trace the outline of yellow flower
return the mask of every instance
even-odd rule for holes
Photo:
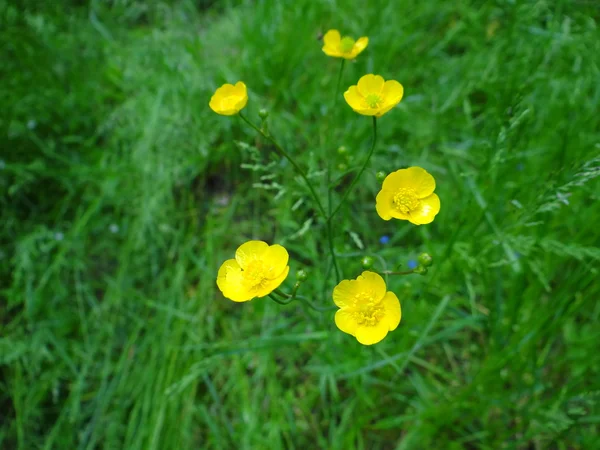
[[[236,250],[235,259],[226,260],[220,267],[217,278],[217,285],[225,297],[236,302],[242,302],[251,300],[256,297],[265,297],[278,287],[286,278],[289,272],[288,260],[289,256],[287,250],[279,245],[269,245],[262,241],[247,241]]]
[[[380,217],[385,220],[395,219],[407,220],[416,225],[431,223],[440,209],[440,198],[434,192],[436,186],[435,179],[425,169],[418,167],[411,167],[406,169],[402,169],[389,174],[383,182],[382,188],[376,198],[376,210]]]
[[[335,319],[336,326],[342,331],[356,337],[361,344],[368,345],[378,343],[391,331],[395,330],[401,321],[401,309],[399,300],[393,292],[386,292],[386,285],[382,277],[376,273],[369,271],[365,271],[355,280],[343,280],[334,288],[333,295],[334,302],[340,309],[336,312]]]
[[[362,37],[355,41],[350,37],[347,36],[342,38],[338,30],[332,29],[327,32],[324,36],[324,45],[322,49],[325,54],[329,56],[348,59],[353,59],[367,47],[369,41],[368,37]]]
[[[383,77],[377,75],[370,74],[362,76],[357,84],[351,87],[344,93],[344,97],[349,106],[356,112],[363,115],[380,117],[390,110],[400,102],[403,96],[403,86],[398,82],[394,80],[384,81]]]
[[[235,83],[235,86],[230,84],[225,84],[216,90],[210,101],[209,105],[212,110],[218,114],[229,116],[239,113],[247,104],[248,98],[246,85],[242,81]]]

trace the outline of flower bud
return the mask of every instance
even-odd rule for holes
[[[386,177],[386,173],[383,171],[378,171],[376,174],[376,178],[378,182],[383,183]]]
[[[368,256],[364,256],[361,260],[362,267],[365,269],[369,269],[373,267],[374,263],[374,259],[372,257]]]
[[[297,280],[302,282],[307,280],[308,276],[308,273],[304,270],[301,269],[296,272],[296,278]]]
[[[433,263],[433,258],[427,253],[421,253],[418,257],[418,261],[421,266],[427,267],[431,266]]]
[[[348,152],[347,148],[345,146],[341,146],[337,149],[337,153],[341,156],[343,156],[347,154]]]
[[[338,168],[340,171],[344,171],[347,170],[348,167],[347,164],[343,163],[339,163],[341,164],[338,164]]]
[[[269,115],[269,113],[267,109],[263,108],[261,108],[258,113],[259,117],[263,120],[265,120]]]

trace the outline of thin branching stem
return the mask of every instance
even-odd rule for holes
[[[358,173],[353,180],[351,184],[345,192],[340,202],[333,212],[329,215],[328,221],[330,222],[342,206],[358,181],[365,170],[369,162],[374,151],[377,138],[377,120],[375,116],[372,117],[373,129],[373,134],[372,145],[370,150],[365,160],[363,165]]]
[[[309,189],[319,211],[326,223],[328,243],[332,259],[335,260],[335,254],[332,237],[330,232],[330,228],[328,220],[328,214],[324,208],[311,182],[308,177],[302,169],[296,162],[275,140],[271,135],[272,134],[266,132],[255,125],[240,112],[239,114],[240,118],[261,135],[272,143],[279,155],[285,158],[290,162],[297,172],[302,178]]]

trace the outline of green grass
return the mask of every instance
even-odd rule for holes
[[[600,288],[599,169],[600,165],[600,8],[587,1],[355,1],[133,2],[23,2],[16,5],[0,0],[0,217],[0,448],[13,449],[500,449],[596,449],[600,420]],[[330,305],[334,277],[325,278],[326,231],[299,176],[239,119],[216,116],[207,106],[211,94],[223,82],[245,81],[251,92],[246,114],[256,122],[259,108],[269,108],[271,131],[308,171],[325,200],[325,167],[332,162],[332,179],[342,178],[333,196],[336,202],[352,178],[343,172],[359,165],[370,148],[370,121],[333,96],[340,62],[322,54],[318,35],[330,28],[371,39],[367,50],[345,68],[343,88],[371,71],[400,81],[406,89],[403,102],[379,121],[379,139],[372,162],[336,222],[336,248],[346,279],[359,274],[361,255],[380,255],[392,269],[427,250],[436,262],[426,276],[390,277],[387,286],[399,296],[404,314],[400,326],[378,345],[366,348],[335,328],[332,313],[318,314],[296,303],[281,307],[267,298],[238,305],[223,298],[214,285],[218,267],[243,241],[254,238],[284,244],[291,254],[291,274],[302,267],[311,273],[301,292],[320,305]],[[400,221],[383,222],[375,213],[376,170],[390,171],[418,164],[435,175],[443,207],[433,224],[419,227]],[[340,144],[349,148],[348,161],[336,153]]]

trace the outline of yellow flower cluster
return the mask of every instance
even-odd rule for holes
[[[397,296],[387,289],[384,279],[377,272],[365,271],[355,279],[338,282],[333,291],[333,301],[336,307],[335,324],[343,332],[354,336],[359,343],[366,345],[378,343],[390,332],[397,328],[401,319],[401,307]],[[276,292],[280,297],[294,299],[301,281],[297,282],[292,295],[284,294],[278,289],[289,274],[289,256],[287,250],[280,245],[269,245],[262,241],[248,241],[240,246],[235,253],[235,258],[227,260],[221,265],[217,277],[217,286],[226,298],[236,302],[246,302],[258,297],[272,296]],[[436,185],[435,178],[424,169],[417,166],[395,171],[386,176],[375,200],[376,213],[384,220],[399,219],[417,225],[430,224],[440,210],[440,199],[434,192]],[[373,145],[362,169],[356,177],[353,183],[357,181],[368,162],[374,148],[376,135],[376,119],[387,113],[403,100],[404,88],[397,80],[386,80],[380,75],[366,74],[344,92],[344,100],[358,114],[373,117],[374,133]],[[209,103],[210,108],[218,114],[228,116],[238,114],[247,106],[248,98],[246,85],[240,81],[235,84],[225,84],[216,90]],[[356,58],[369,44],[369,37],[361,37],[356,40],[333,29],[324,34],[322,51],[329,56],[348,60]],[[305,180],[322,212],[324,210],[309,180],[294,161],[271,137],[240,114],[241,118],[253,128],[271,141],[282,155],[289,159]],[[332,257],[335,261],[332,239],[329,235]],[[329,224],[335,212],[328,217],[323,213]]]

